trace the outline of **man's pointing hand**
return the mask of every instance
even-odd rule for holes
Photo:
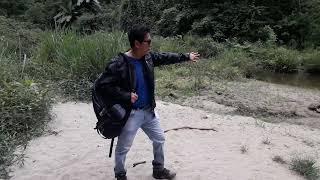
[[[197,62],[199,60],[200,54],[197,52],[191,52],[189,55],[190,60],[194,62]]]

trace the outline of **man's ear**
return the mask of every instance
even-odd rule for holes
[[[140,46],[140,42],[137,40],[136,39],[134,43],[136,48],[139,48]]]

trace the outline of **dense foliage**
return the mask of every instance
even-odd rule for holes
[[[0,15],[22,19],[37,24],[42,28],[53,28],[59,25],[67,26],[83,32],[92,32],[92,30],[104,30],[119,29],[126,30],[136,23],[144,23],[149,25],[158,35],[167,36],[184,35],[187,33],[204,36],[209,35],[215,40],[220,41],[231,38],[237,38],[241,41],[265,41],[272,34],[276,34],[278,44],[286,44],[296,48],[300,48],[320,45],[320,2],[316,0],[273,0],[269,1],[255,0],[242,0],[238,1],[232,0],[218,0],[214,1],[206,0],[168,0],[164,1],[144,0],[123,0],[119,1],[111,0],[85,0],[62,0],[58,1],[52,0],[20,0],[14,1],[4,0],[0,2]]]
[[[39,136],[43,132],[50,117],[49,112],[51,105],[51,99],[48,93],[48,89],[45,84],[41,84],[39,80],[30,73],[28,69],[32,65],[27,55],[22,61],[20,58],[18,53],[13,53],[16,48],[10,49],[7,45],[6,48],[0,48],[1,51],[0,56],[0,130],[0,179],[8,178],[7,167],[16,161],[21,162],[21,157],[24,155],[19,153],[14,153],[17,147],[24,148],[29,140],[36,136]]]

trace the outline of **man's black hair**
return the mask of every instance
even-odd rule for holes
[[[132,49],[135,45],[135,40],[139,41],[140,43],[144,41],[144,36],[148,33],[150,33],[150,28],[144,25],[134,25],[130,30],[128,33],[128,37],[130,44],[130,45]]]

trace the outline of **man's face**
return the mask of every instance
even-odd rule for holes
[[[145,55],[151,50],[151,38],[150,33],[148,33],[144,36],[144,40],[140,43],[141,42],[136,43],[138,44],[137,47],[140,52]]]

